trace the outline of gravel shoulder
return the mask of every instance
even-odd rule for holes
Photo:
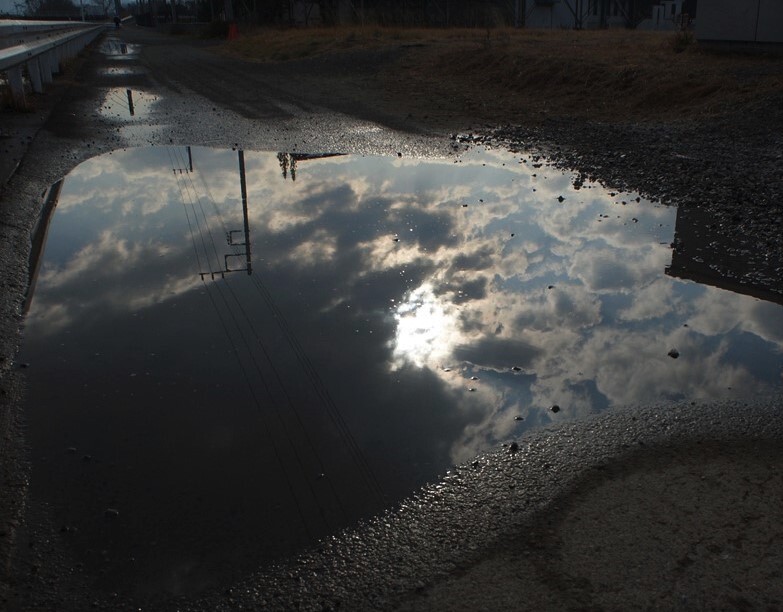
[[[101,601],[85,590],[45,532],[37,531],[35,509],[26,508],[23,417],[19,409],[25,374],[15,360],[28,277],[31,232],[41,211],[41,192],[83,159],[120,147],[147,144],[212,144],[293,151],[324,150],[442,156],[476,143],[529,151],[618,189],[631,189],[680,207],[729,256],[720,262],[717,282],[732,282],[739,291],[761,290],[771,300],[783,294],[783,97],[773,92],[715,115],[667,120],[638,115],[611,120],[540,112],[523,115],[510,98],[489,99],[481,84],[437,80],[423,66],[416,47],[342,53],[284,63],[262,64],[225,60],[207,43],[173,39],[130,27],[121,33],[125,41],[142,45],[144,71],[133,85],[164,96],[157,114],[128,128],[107,122],[95,113],[96,101],[111,82],[96,75],[97,51],[84,55],[26,115],[0,113],[3,141],[14,154],[3,156],[0,196],[0,261],[3,265],[0,316],[0,601],[10,609],[137,609],[136,602]],[[198,601],[170,601],[157,609],[218,610],[252,606],[275,609],[405,609],[558,608],[777,609],[782,607],[780,542],[783,453],[780,398],[762,402],[750,397],[747,405],[672,406],[615,414],[533,435],[519,452],[498,451],[477,459],[409,504],[287,566],[260,573],[241,585]],[[687,257],[690,243],[674,244]]]

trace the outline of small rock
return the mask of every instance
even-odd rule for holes
[[[522,421],[523,419],[523,417],[518,415],[514,417],[515,422],[516,421]]]
[[[560,411],[560,409],[559,405],[554,405],[551,407],[551,411],[554,413],[556,413]]]
[[[119,512],[117,509],[111,508],[107,508],[104,513],[105,517],[108,518],[116,518],[119,516]]]
[[[517,366],[514,366],[510,369],[513,371],[518,372],[522,370],[523,369]]]
[[[557,198],[560,203],[562,203],[563,202],[565,198],[562,195]]]
[[[680,354],[676,349],[672,349],[668,352],[668,356],[674,359],[677,359],[680,355]]]
[[[517,442],[513,442],[510,446],[509,449],[511,453],[515,453],[519,450],[519,446]]]

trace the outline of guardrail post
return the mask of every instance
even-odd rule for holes
[[[55,59],[53,67],[53,74],[61,74],[65,60],[64,55],[64,50],[63,46],[59,46],[54,51],[55,55],[54,59]]]
[[[7,76],[9,87],[11,93],[12,103],[15,108],[22,109],[26,107],[24,91],[24,85],[21,67],[15,67],[7,70]]]
[[[35,58],[26,64],[33,90],[36,93],[43,93],[43,84],[41,62],[39,58]]]
[[[52,65],[54,61],[54,54],[51,50],[49,53],[45,53],[40,56],[41,68],[41,77],[45,85],[53,81],[52,74],[54,74],[54,66]]]

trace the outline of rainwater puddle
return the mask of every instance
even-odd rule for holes
[[[110,59],[114,61],[120,61],[133,60],[137,59],[140,52],[140,45],[128,43],[112,35],[108,35],[101,43],[99,50]]]
[[[107,92],[104,100],[99,109],[100,114],[107,118],[113,119],[144,118],[149,116],[152,107],[160,98],[159,96],[147,93],[142,91],[125,88],[110,88]]]
[[[625,194],[615,194],[544,165],[503,152],[474,150],[455,160],[300,155],[159,147],[116,152],[82,163],[50,193],[51,215],[27,319],[22,360],[29,363],[29,440],[33,464],[32,495],[37,504],[46,504],[69,552],[99,587],[122,593],[189,593],[226,582],[257,566],[292,553],[406,495],[455,464],[554,421],[578,418],[612,407],[679,399],[693,400],[752,395],[779,387],[783,365],[783,313],[777,304],[667,275],[678,211]]]
[[[125,66],[110,66],[99,70],[98,74],[102,76],[117,77],[125,77],[139,75],[144,73],[143,69]]]

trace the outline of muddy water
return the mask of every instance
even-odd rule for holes
[[[253,567],[291,553],[394,502],[457,463],[554,421],[579,418],[601,410],[672,399],[703,400],[760,393],[779,387],[783,365],[783,312],[775,303],[684,278],[687,263],[672,264],[677,210],[613,192],[528,159],[500,152],[475,150],[456,160],[288,155],[239,151],[158,147],[116,152],[81,164],[49,195],[52,204],[27,319],[22,360],[29,363],[29,413],[34,503],[46,505],[77,571],[102,588],[123,593],[191,593],[231,579]]]

